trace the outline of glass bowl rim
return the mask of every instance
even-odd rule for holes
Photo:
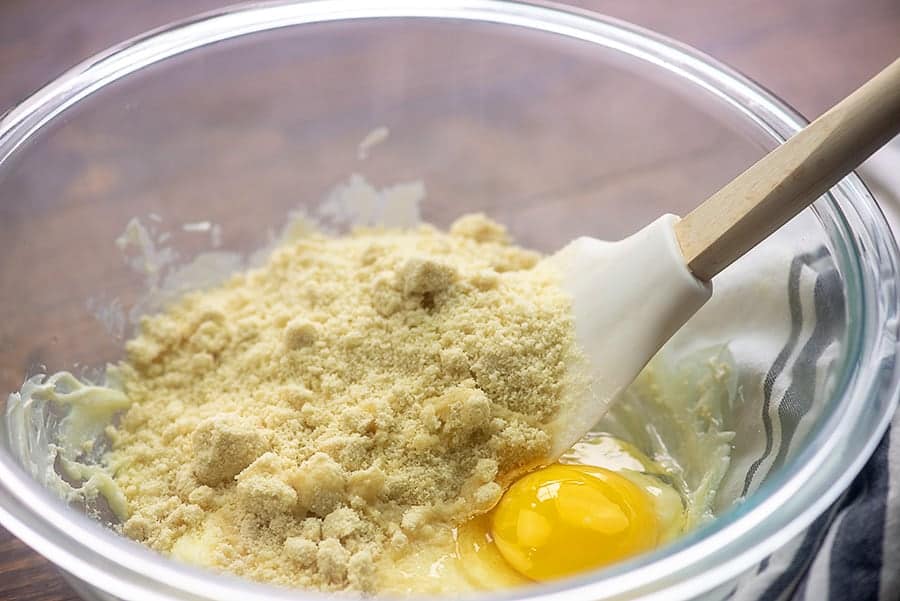
[[[739,511],[732,512],[664,549],[593,574],[518,591],[505,591],[494,598],[522,597],[546,599],[574,594],[603,599],[639,594],[664,594],[666,599],[686,598],[715,588],[753,566],[802,531],[839,496],[863,466],[884,433],[897,400],[898,376],[894,363],[898,301],[882,289],[897,275],[898,250],[884,216],[862,182],[852,174],[812,207],[834,244],[848,294],[849,359],[836,389],[843,400],[811,440],[792,462],[795,471],[787,470],[754,493]],[[805,120],[789,106],[756,83],[693,48],[624,21],[549,2],[512,2],[505,0],[389,0],[374,7],[364,0],[285,1],[233,5],[155,29],[100,53],[74,67],[32,95],[0,119],[0,168],[37,132],[70,107],[125,76],[182,53],[241,36],[305,24],[380,18],[425,18],[513,26],[590,42],[638,58],[704,89],[739,111],[777,141],[782,141],[804,126]],[[233,600],[324,598],[320,593],[279,589],[205,571],[168,560],[118,536],[64,506],[25,474],[5,452],[0,455],[0,524],[70,574],[106,592],[129,599],[161,599],[184,598]],[[829,453],[854,442],[853,431],[840,432],[843,422],[859,427],[859,419],[873,395],[891,395],[876,424],[853,452],[853,460],[825,469]],[[865,373],[865,365],[882,366],[877,373]],[[825,490],[803,488],[814,480]],[[784,505],[793,511],[776,511]],[[798,496],[809,504],[796,503]]]

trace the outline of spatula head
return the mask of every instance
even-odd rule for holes
[[[618,242],[608,242],[586,237],[576,239],[550,258],[562,273],[562,286],[571,295],[576,338],[583,360],[572,366],[572,396],[556,421],[553,436],[552,459],[557,458],[587,433],[662,346],[711,296],[712,286],[695,278],[686,265],[673,230],[678,218],[673,215],[664,215],[638,232]]]

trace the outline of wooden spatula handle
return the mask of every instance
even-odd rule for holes
[[[676,224],[675,233],[689,267],[696,277],[706,282],[793,217],[900,132],[900,58],[812,123],[744,172]]]

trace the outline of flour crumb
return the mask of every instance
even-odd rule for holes
[[[403,284],[403,290],[405,294],[424,294],[441,292],[449,287],[454,281],[456,274],[452,267],[433,260],[418,258],[411,258],[405,262],[401,269],[400,274]]]
[[[503,245],[508,244],[510,240],[507,230],[504,226],[487,218],[483,213],[476,213],[463,216],[456,220],[451,226],[449,231],[451,235],[470,239],[480,243],[495,243]]]
[[[286,325],[285,332],[285,345],[288,350],[295,350],[312,345],[316,340],[318,336],[318,325],[307,319],[303,318],[295,318]]]
[[[333,584],[341,584],[345,581],[350,557],[349,553],[341,544],[337,539],[326,539],[319,543],[316,558],[316,564],[321,575],[328,581]]]
[[[259,456],[263,452],[265,444],[263,438],[259,432],[236,416],[225,414],[210,417],[198,424],[191,436],[192,443],[194,474],[199,482],[212,486],[218,485],[232,479]]]
[[[312,566],[316,561],[318,550],[316,542],[301,536],[294,536],[286,539],[284,546],[284,551],[286,556],[303,568]]]

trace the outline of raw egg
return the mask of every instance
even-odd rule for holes
[[[556,464],[533,471],[512,484],[492,511],[461,526],[458,531],[457,550],[467,577],[475,587],[486,589],[506,588],[531,582],[557,579],[600,568],[650,550],[680,533],[684,522],[684,506],[681,496],[668,482],[662,469],[632,446],[607,435],[589,442],[590,446],[574,456],[579,460],[589,460],[592,465],[581,463]]]
[[[550,580],[604,566],[654,548],[660,539],[659,526],[651,500],[646,493],[628,479],[609,470],[590,466],[554,465],[528,474],[512,485],[493,512],[491,530],[495,543],[505,560],[520,574],[537,581]]]

